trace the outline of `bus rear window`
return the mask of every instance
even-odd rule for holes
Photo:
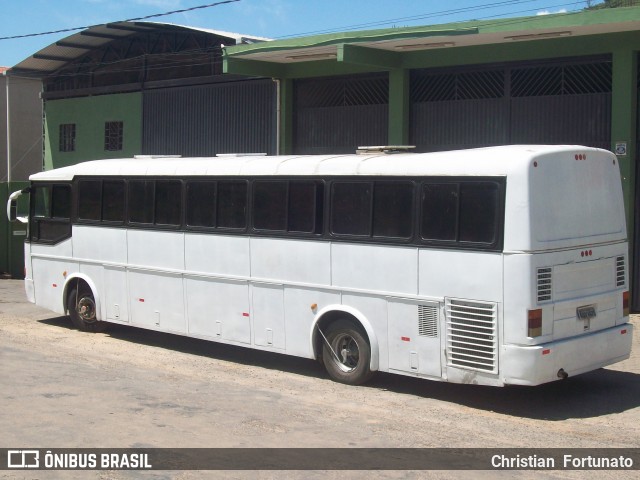
[[[556,158],[539,161],[531,176],[530,194],[532,221],[532,231],[539,242],[561,242],[568,245],[578,243],[588,243],[595,240],[583,240],[592,237],[610,235],[619,235],[623,239],[625,229],[624,208],[620,192],[620,179],[618,170],[608,157],[600,160],[593,153],[588,161],[578,162],[571,157],[568,161],[561,161]]]

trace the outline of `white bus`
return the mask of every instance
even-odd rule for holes
[[[620,175],[616,158],[610,151],[574,146],[510,146],[424,154],[375,152],[328,156],[227,156],[211,158],[135,158],[93,161],[32,175],[30,188],[12,195],[7,214],[15,220],[15,202],[20,193],[29,193],[28,239],[25,244],[26,290],[29,301],[69,317],[80,330],[99,331],[110,322],[320,360],[335,381],[360,385],[377,370],[449,382],[501,386],[509,384],[536,385],[587,372],[629,358],[633,333],[629,321],[628,249]]]

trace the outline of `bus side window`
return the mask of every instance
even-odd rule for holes
[[[51,190],[50,186],[34,186],[32,196],[31,194],[33,209],[33,216],[37,217],[50,218],[51,216],[51,197],[50,199]]]
[[[215,227],[216,223],[216,181],[188,181],[186,188],[187,194],[186,221],[187,226],[196,227]]]
[[[132,223],[153,224],[154,195],[154,181],[132,180],[129,184],[128,220]]]
[[[70,219],[71,215],[71,188],[67,185],[53,185],[52,190],[52,218]]]
[[[421,220],[421,238],[426,240],[456,241],[457,220],[458,190],[458,184],[454,183],[428,183],[423,185],[422,191]]]
[[[182,183],[179,181],[170,181],[161,180],[156,181],[155,192],[155,224],[162,225],[179,226],[181,222],[182,202]]]
[[[375,182],[374,189],[373,220],[373,237],[378,238],[396,238],[407,239],[411,237],[413,232],[412,222],[413,222],[413,204],[414,195],[413,184],[408,182]]]
[[[254,181],[253,186],[253,225],[255,229],[262,230],[278,231],[283,232],[287,230],[287,210],[288,182],[284,181]]]
[[[246,181],[218,181],[217,211],[217,228],[240,229],[245,229],[247,222],[247,194],[248,190]]]
[[[421,212],[421,239],[429,241],[444,241],[458,244],[469,243],[492,245],[497,241],[498,224],[499,184],[494,182],[464,181],[445,183],[427,183],[423,185]]]
[[[84,220],[90,220],[101,221],[101,206],[102,182],[98,180],[82,180],[78,182],[78,218]]]
[[[319,182],[307,181],[291,181],[289,185],[288,214],[288,232],[313,233],[318,234],[322,233],[323,184]]]
[[[320,233],[322,229],[322,184],[318,182],[299,180],[289,181],[254,181],[253,186],[253,227],[257,230],[306,234]]]
[[[370,236],[371,217],[372,187],[371,182],[341,182],[334,182],[332,186],[331,205],[331,233],[339,235]]]
[[[123,180],[104,180],[102,187],[102,221],[124,223],[125,213],[125,185]]]
[[[331,208],[331,230],[333,234],[361,236],[378,239],[402,239],[409,240],[413,234],[414,188],[412,183],[399,181],[377,182],[335,182],[332,187]]]
[[[71,189],[69,185],[37,185],[33,186],[32,201],[33,214],[30,225],[30,237],[31,241],[47,243],[55,243],[70,237],[71,233],[71,225],[70,221],[71,213]]]
[[[492,244],[496,241],[498,203],[498,184],[487,182],[475,182],[473,183],[462,183],[460,190],[460,210],[459,217],[460,227],[459,240],[462,242],[472,242]]]

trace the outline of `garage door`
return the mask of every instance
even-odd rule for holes
[[[294,84],[294,119],[293,152],[297,154],[320,154],[355,153],[358,146],[387,144],[388,132],[388,74],[296,80]]]
[[[578,144],[609,149],[611,145],[611,114],[612,64],[610,58],[591,58],[539,64],[514,64],[467,69],[443,70],[414,70],[411,76],[411,104],[410,143],[415,144],[418,151],[435,151],[509,144]]]
[[[176,154],[186,156],[211,156],[221,153],[261,153],[276,154],[276,91],[274,82],[270,79],[262,79],[185,87],[150,90],[143,92],[143,154]]]

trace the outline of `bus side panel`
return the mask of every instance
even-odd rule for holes
[[[247,281],[198,278],[190,278],[188,275],[185,279],[188,322],[189,333],[195,335],[209,337],[216,340],[228,340],[248,344],[251,338],[251,329],[249,313],[249,287]]]
[[[416,248],[404,247],[343,244],[337,243],[332,244],[331,259],[332,285],[338,287],[412,295],[418,294],[418,257]]]
[[[251,275],[253,279],[268,280],[285,283],[290,282],[323,285],[329,285],[331,280],[330,262],[331,248],[329,242],[315,242],[294,240],[272,239],[254,237],[250,239],[251,259]]]
[[[93,262],[107,262],[123,265],[127,263],[127,230],[120,228],[109,228],[92,226],[74,225],[72,238],[74,258],[80,261],[89,260]]]
[[[129,322],[129,307],[127,283],[127,275],[126,268],[122,266],[105,266],[103,274],[104,282],[104,291],[100,293],[103,297],[102,307],[104,311],[105,318],[108,320],[123,322]]]
[[[184,258],[185,245],[184,238],[184,234],[180,232],[165,232],[154,230],[144,230],[130,229],[127,233],[127,244],[128,264],[134,266],[142,266],[170,270],[183,271],[185,263]]]
[[[280,284],[269,284],[256,282],[251,285],[250,293],[252,305],[253,343],[257,346],[284,350],[286,346],[284,306],[284,286]]]
[[[178,333],[187,333],[186,320],[184,312],[183,285],[182,275],[174,273],[163,273],[140,270],[128,270],[128,284],[130,288],[131,322],[149,328]]]
[[[531,272],[535,271],[535,256],[530,254],[505,254],[504,261],[504,276],[510,280],[505,283],[504,299],[504,337],[502,343],[507,344],[515,343],[519,344],[526,343],[528,323],[527,309],[533,309],[535,305],[534,293],[535,289],[534,278]],[[553,333],[552,308],[548,315],[543,309],[542,336],[549,336]]]
[[[35,295],[34,286],[32,265],[31,252],[31,242],[25,242],[24,245],[25,271],[25,290],[28,301],[32,303],[36,303]]]
[[[77,264],[65,259],[72,258],[72,243],[70,238],[58,244],[54,245],[31,244],[32,260],[32,266],[34,282],[34,289],[36,304],[59,314],[64,314],[64,292],[65,276],[67,273],[77,271]]]
[[[441,326],[441,307],[439,302],[430,302],[412,299],[388,298],[388,331],[389,369],[416,375],[423,375],[439,379],[442,379],[443,334]],[[383,363],[384,358],[382,354],[379,363]]]
[[[419,295],[437,298],[452,297],[485,301],[502,302],[503,298],[503,279],[502,275],[503,265],[502,254],[490,252],[468,252],[457,250],[447,250],[421,249],[419,255]]]
[[[189,272],[201,272],[212,275],[229,276],[250,277],[249,237],[231,236],[194,233],[185,233],[185,269]]]
[[[335,291],[325,290],[315,287],[311,288],[287,286],[284,292],[286,335],[286,354],[312,358],[314,353],[310,350],[310,334],[312,325],[317,313],[323,310],[327,306],[341,304],[341,294]]]

